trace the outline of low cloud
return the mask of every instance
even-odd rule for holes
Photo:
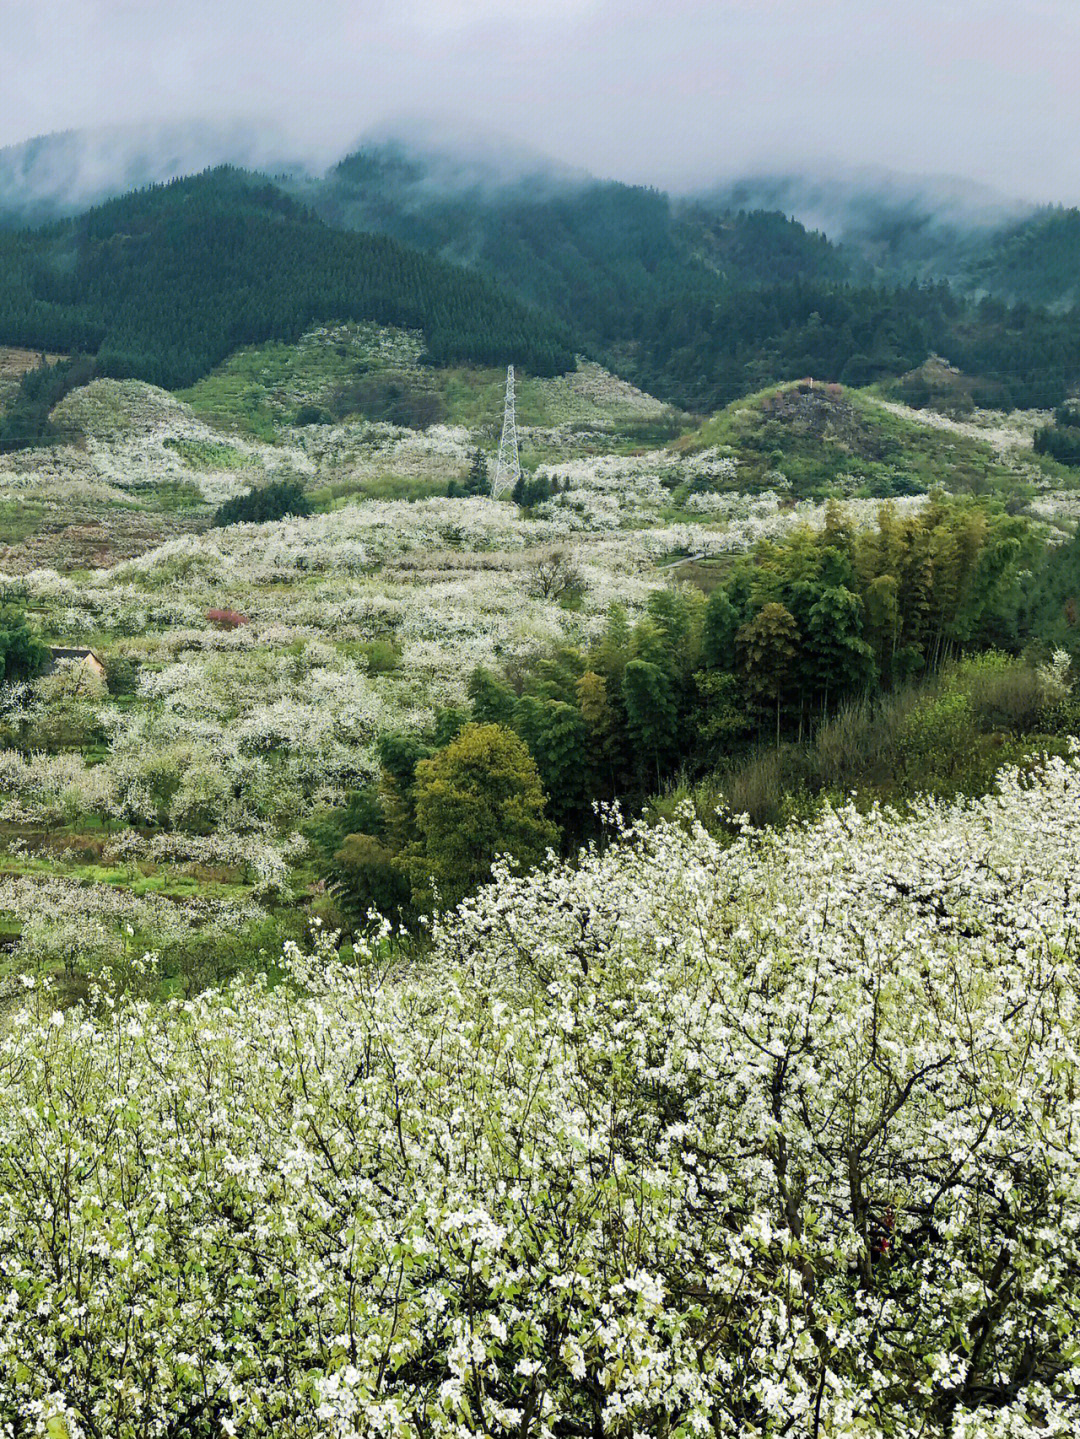
[[[839,0],[814,6],[798,0],[562,0],[527,8],[517,0],[174,0],[167,6],[136,0],[4,0],[5,82],[0,96],[0,145],[59,130],[198,120],[248,128],[253,150],[326,164],[361,135],[405,115],[446,117],[603,175],[688,189],[753,170],[875,165],[891,171],[962,176],[1029,199],[1080,202],[1080,153],[1069,142],[1080,124],[1080,91],[1073,72],[1080,45],[1080,7],[1070,0],[919,0]]]

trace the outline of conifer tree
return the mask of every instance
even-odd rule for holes
[[[488,462],[482,450],[476,448],[472,454],[469,470],[465,485],[465,493],[474,496],[487,496],[490,492],[490,480],[488,470]]]

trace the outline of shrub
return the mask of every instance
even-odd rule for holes
[[[333,412],[339,419],[358,412],[369,419],[415,430],[425,430],[447,419],[446,401],[439,392],[419,387],[414,379],[391,374],[374,373],[362,376],[340,387],[335,394],[332,403]]]
[[[31,678],[42,670],[49,658],[49,651],[27,620],[24,612],[17,606],[10,604],[0,605],[0,680],[9,681]]]
[[[393,673],[401,664],[401,653],[399,647],[390,640],[376,638],[359,644],[356,649],[357,655],[365,662],[368,673],[375,675]]]
[[[206,615],[207,620],[222,629],[230,630],[247,625],[250,621],[247,617],[234,610],[224,608],[220,609],[215,608],[207,610]]]
[[[904,720],[897,735],[897,747],[910,787],[924,788],[924,779],[953,776],[961,770],[973,747],[976,730],[972,705],[968,696],[957,689],[947,689],[942,693],[924,698]]]
[[[1051,693],[1052,688],[1038,669],[996,651],[963,661],[950,675],[950,682],[967,696],[975,718],[982,729],[1007,729],[1019,734],[1038,731],[1042,728],[1049,707],[1056,696]]]
[[[306,404],[299,407],[292,422],[295,427],[304,427],[312,425],[323,425],[333,423],[333,417],[327,409],[314,404]]]
[[[107,656],[105,662],[107,690],[113,696],[135,693],[138,685],[140,667],[138,661],[129,655],[115,652]]]
[[[305,516],[311,513],[311,506],[299,482],[295,480],[273,482],[242,495],[232,497],[221,505],[215,513],[214,525],[226,526],[238,523],[275,521],[290,516]]]

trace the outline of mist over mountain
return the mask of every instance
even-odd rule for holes
[[[221,121],[201,119],[134,126],[118,125],[51,133],[0,149],[0,220],[9,224],[39,224],[70,216],[131,191],[225,166],[313,183],[331,174],[344,156],[370,150],[399,161],[399,182],[412,182],[412,205],[419,207],[435,198],[526,189],[534,195],[589,182],[589,174],[495,133],[459,122],[409,117],[378,126],[360,136],[343,135],[337,142],[302,140],[275,123],[250,118]]]
[[[0,150],[0,217],[10,223],[37,224],[78,214],[96,204],[151,184],[163,183],[222,165],[273,173],[302,174],[321,167],[325,160],[307,153],[273,124],[240,119],[222,122],[198,120],[141,126],[113,126],[46,134]]]
[[[597,177],[496,132],[445,117],[403,117],[336,140],[301,140],[274,122],[254,118],[204,119],[71,130],[38,136],[0,150],[0,215],[33,223],[74,213],[129,191],[223,165],[313,181],[341,181],[360,154],[377,157],[395,186],[395,204],[414,210],[443,199],[525,193],[533,200],[597,183]],[[663,188],[721,210],[775,209],[836,241],[902,265],[959,236],[984,234],[1032,214],[1037,207],[964,179],[900,175],[879,169],[837,170],[810,166],[736,174],[690,192],[671,183]]]
[[[703,195],[704,201],[723,209],[778,209],[842,245],[864,277],[879,277],[903,283],[946,278],[954,282],[965,275],[967,266],[994,234],[1032,215],[1037,207],[970,181],[952,177],[893,174],[883,170],[862,168],[843,171],[761,173],[728,179]]]
[[[378,316],[425,329],[431,354],[517,360],[547,373],[581,352],[683,409],[705,412],[764,385],[808,375],[858,385],[909,373],[937,354],[973,378],[972,400],[1001,406],[1057,404],[1080,379],[1080,337],[1061,313],[1076,303],[1080,258],[1080,213],[1019,205],[978,186],[870,172],[760,175],[690,195],[596,178],[488,134],[388,129],[331,164],[293,153],[274,131],[240,123],[53,135],[0,155],[0,212],[7,211],[9,232],[35,220],[43,229],[10,238],[2,342],[95,354],[101,370],[185,384],[239,344],[293,336],[312,318],[369,317],[370,303],[354,308],[374,272]],[[438,305],[439,288],[457,293],[462,270],[480,282],[488,310],[478,333],[463,301],[455,340]],[[165,177],[199,171],[223,154],[240,161],[211,186],[175,191]],[[393,262],[424,277],[402,289],[385,274],[384,252],[351,243],[377,237],[404,248]],[[116,189],[145,192],[146,205],[110,204],[81,221],[88,197]],[[202,256],[203,267],[169,289],[177,243]],[[278,226],[305,255],[303,274],[280,271]],[[1017,300],[1045,307],[1032,315],[1007,308]],[[257,232],[248,270],[235,261]],[[419,263],[432,257],[445,264],[438,272]]]
[[[574,366],[574,350],[564,329],[463,267],[448,264],[385,236],[332,229],[274,185],[235,169],[221,168],[115,199],[74,218],[36,229],[0,232],[0,344],[70,354],[71,361],[24,375],[19,399],[0,416],[0,448],[34,443],[51,433],[48,413],[67,390],[98,376],[141,379],[175,389],[191,383],[239,348],[269,340],[295,342],[311,324],[364,319],[423,333],[427,363],[504,365],[516,360],[535,374],[558,374]]]
[[[899,283],[945,281],[966,292],[1065,308],[1076,302],[1080,266],[1080,228],[1068,218],[1077,212],[1040,208],[962,178],[894,174],[882,169],[790,168],[736,175],[694,192],[670,195],[596,177],[495,132],[457,120],[413,117],[383,123],[354,140],[300,140],[275,123],[254,119],[176,121],[138,126],[112,126],[43,135],[0,150],[0,222],[15,227],[66,218],[125,193],[223,165],[274,176],[332,225],[383,232],[461,263],[521,269],[515,283],[537,304],[550,305],[548,281],[529,273],[536,256],[514,261],[522,214],[565,203],[607,211],[616,196],[656,194],[685,231],[675,247],[694,252],[707,267],[731,268],[732,256],[712,254],[731,216],[743,211],[777,213],[841,247],[825,267],[833,278]],[[614,244],[634,246],[641,238],[635,228],[649,204],[643,201]],[[597,220],[601,231],[624,224],[610,213]],[[712,242],[700,232],[704,216],[715,233]],[[504,250],[497,258],[487,252],[493,244]]]

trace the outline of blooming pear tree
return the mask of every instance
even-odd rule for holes
[[[471,901],[436,921],[429,962],[395,968],[377,937],[343,963],[328,938],[287,954],[291,983],[245,982],[163,1006],[100,991],[86,1008],[57,1011],[49,994],[30,989],[0,1036],[0,1405],[14,1434],[377,1436],[888,1436],[897,1439],[1064,1439],[1075,1434],[1080,1385],[1080,1100],[1077,1087],[1080,751],[1028,773],[1004,772],[996,794],[978,802],[917,804],[910,816],[844,807],[782,835],[748,830],[722,848],[690,818],[622,831],[608,847],[521,879],[504,870]]]

